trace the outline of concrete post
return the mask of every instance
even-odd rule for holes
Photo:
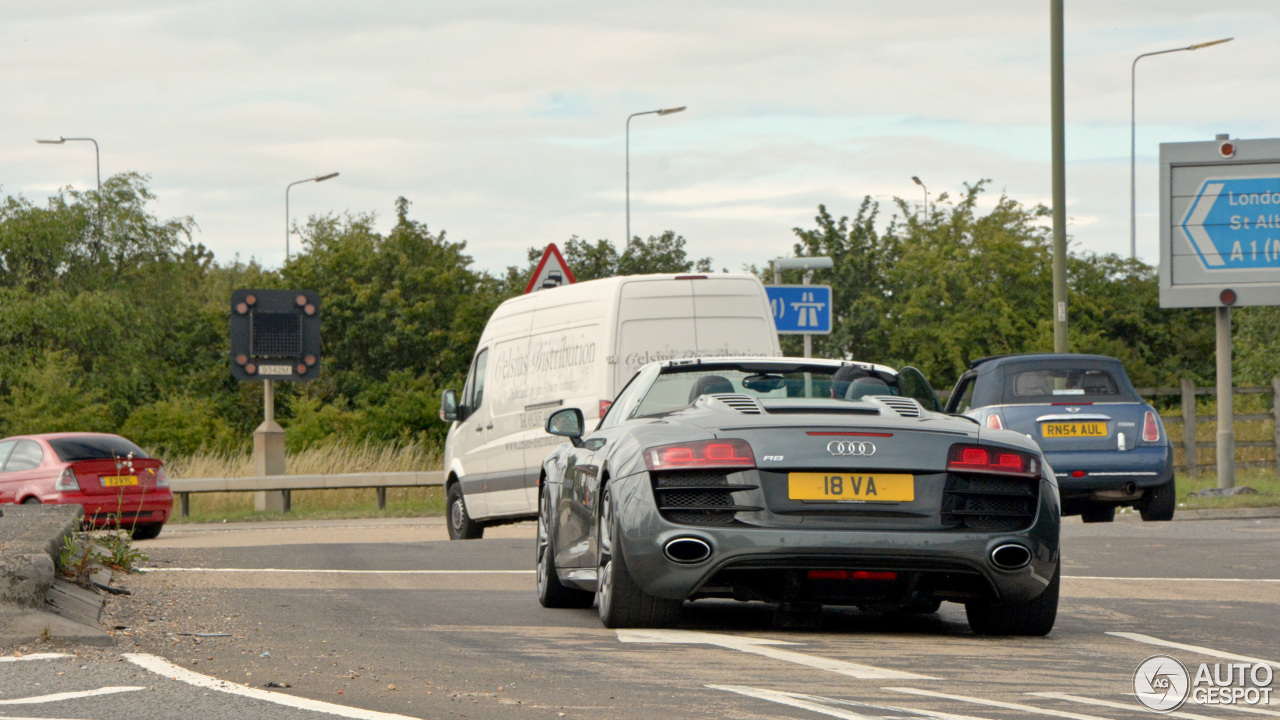
[[[1196,438],[1196,398],[1194,381],[1185,377],[1181,382],[1183,427],[1184,463],[1185,471],[1189,477],[1196,475],[1198,468]]]
[[[285,435],[283,430],[274,420],[274,388],[272,380],[268,379],[263,381],[264,395],[264,421],[254,432],[254,458],[255,474],[259,476],[280,475],[285,474]],[[260,491],[254,493],[255,510],[260,511],[287,512],[289,507],[286,491]]]
[[[1216,353],[1217,397],[1217,488],[1228,489],[1235,486],[1233,411],[1232,338],[1231,306],[1221,306],[1216,309]]]
[[[1277,476],[1280,477],[1280,376],[1272,379],[1273,401],[1274,437],[1276,469]]]

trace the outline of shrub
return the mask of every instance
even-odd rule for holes
[[[129,416],[119,432],[140,445],[165,455],[190,455],[202,450],[228,450],[241,444],[229,423],[220,416],[212,400],[187,396],[181,396],[162,400],[136,408]]]

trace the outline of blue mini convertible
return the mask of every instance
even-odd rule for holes
[[[1037,441],[1059,482],[1063,515],[1080,514],[1085,522],[1111,522],[1117,507],[1132,506],[1139,510],[1143,520],[1172,520],[1176,506],[1173,449],[1157,412],[1139,397],[1119,360],[1107,356],[1076,354],[1022,354],[979,359],[960,377],[946,405],[946,412],[971,416],[986,428],[1013,430]]]

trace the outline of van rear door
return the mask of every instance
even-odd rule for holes
[[[691,281],[694,300],[695,326],[698,355],[705,357],[774,357],[782,355],[770,307],[760,281],[754,278],[708,276],[707,280]]]

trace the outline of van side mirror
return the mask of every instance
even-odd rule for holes
[[[552,413],[547,419],[545,428],[548,434],[570,438],[575,440],[583,436],[585,423],[582,411],[577,408],[565,408]]]
[[[445,422],[452,422],[459,419],[457,396],[454,390],[448,389],[442,392],[439,414],[440,419]]]

